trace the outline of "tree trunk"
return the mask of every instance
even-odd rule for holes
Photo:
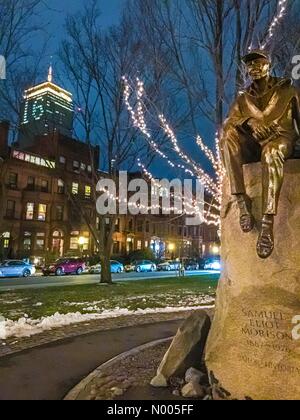
[[[101,252],[100,258],[101,266],[100,283],[103,284],[112,284],[111,266],[110,263],[110,254],[109,254],[106,252],[102,253]]]

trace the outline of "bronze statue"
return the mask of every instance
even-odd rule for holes
[[[243,164],[262,161],[263,210],[263,217],[257,245],[257,252],[260,258],[267,258],[272,254],[274,247],[274,236],[273,232],[274,218],[277,212],[278,203],[284,175],[283,170],[285,160],[292,157],[296,141],[299,137],[300,117],[300,96],[290,79],[276,78],[270,75],[270,60],[266,52],[255,49],[243,58],[249,76],[252,80],[252,84],[245,92],[241,92],[232,107],[223,129],[223,135],[221,141],[221,150],[224,163],[229,179],[232,194],[236,196],[240,212],[240,223],[242,231],[246,233],[251,231],[254,227],[254,219],[251,213],[251,202],[245,191],[243,172]]]

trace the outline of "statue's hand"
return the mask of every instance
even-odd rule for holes
[[[265,140],[266,139],[272,135],[272,130],[270,126],[265,125],[263,121],[258,119],[257,119],[252,118],[248,120],[247,125],[251,128],[253,137],[259,141],[261,140]]]

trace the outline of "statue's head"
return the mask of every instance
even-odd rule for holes
[[[270,70],[271,64],[270,59],[268,55],[265,51],[261,50],[253,50],[245,56],[242,59],[247,69],[249,75],[252,80],[258,80],[266,77],[270,74]]]

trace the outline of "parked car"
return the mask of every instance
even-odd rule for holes
[[[85,263],[82,259],[76,258],[61,258],[57,260],[52,264],[43,267],[42,271],[44,276],[53,274],[57,276],[60,276],[64,274],[73,274],[73,273],[78,275],[82,274],[85,269]]]
[[[0,264],[0,277],[28,277],[34,274],[35,274],[36,270],[34,265],[23,261],[21,260],[7,260]]]
[[[188,260],[184,262],[184,266],[185,270],[190,271],[192,271],[199,270],[199,266],[198,262],[197,262],[193,260]]]
[[[166,261],[157,265],[157,270],[160,271],[175,271],[180,269],[180,265],[181,265],[180,261],[173,261],[169,260],[171,261]]]
[[[220,271],[221,269],[221,263],[219,259],[215,258],[211,258],[211,259],[206,260],[204,267],[204,270],[211,270]]]
[[[111,273],[120,273],[124,272],[124,266],[120,262],[113,260],[110,261],[111,269]],[[100,263],[90,267],[89,272],[91,274],[100,274],[101,272],[101,265]]]
[[[149,260],[139,260],[134,262],[128,266],[126,266],[126,271],[130,271],[143,272],[148,271],[153,272],[157,270],[156,264],[153,262]]]

